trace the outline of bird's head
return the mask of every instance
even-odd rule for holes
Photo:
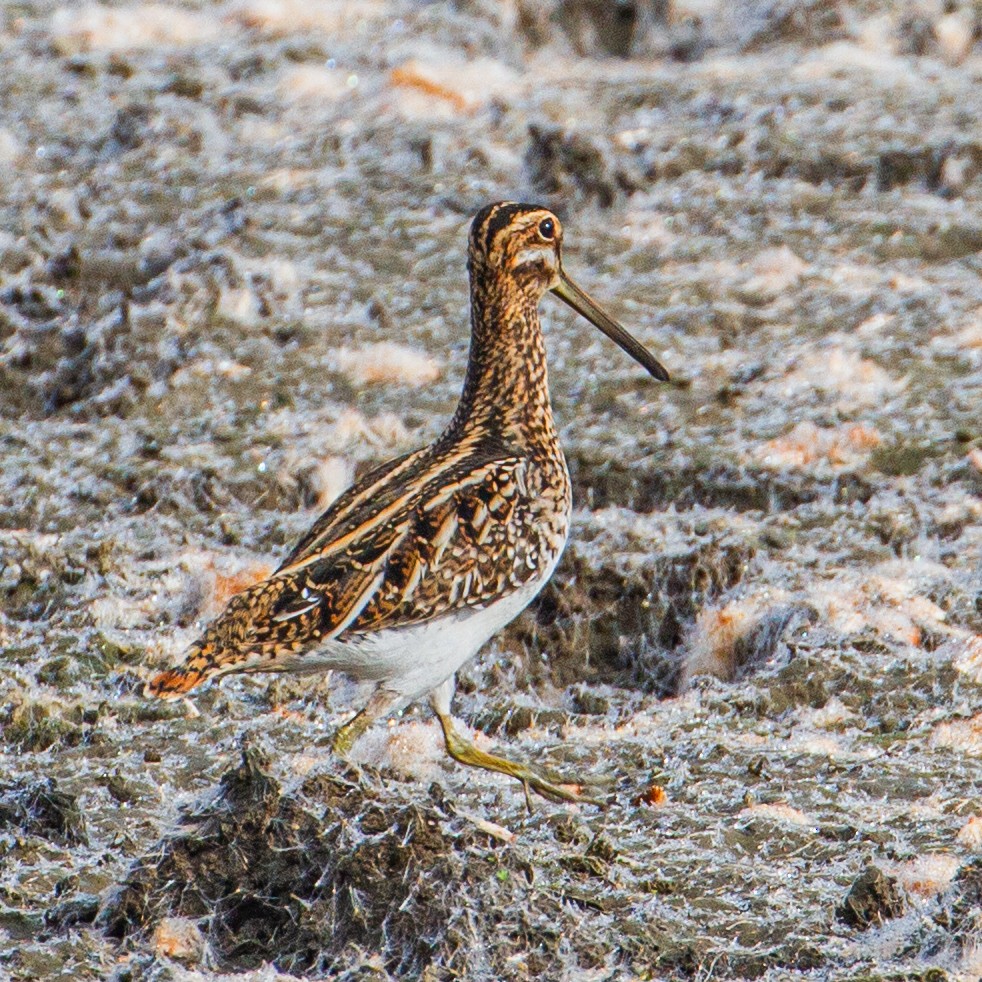
[[[499,202],[483,208],[474,218],[470,232],[468,266],[475,289],[492,291],[506,284],[531,298],[536,304],[546,292],[553,292],[615,342],[659,380],[668,381],[668,372],[654,356],[607,313],[564,272],[562,261],[563,226],[558,217],[551,211],[538,205],[509,202]]]

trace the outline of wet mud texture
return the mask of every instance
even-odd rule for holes
[[[981,977],[979,764],[982,754],[982,47],[978,6],[965,2],[488,2],[66,3],[20,0],[0,8],[0,912],[0,975],[14,979],[707,979],[976,979]],[[466,226],[479,206],[503,197],[546,202],[563,217],[567,268],[671,368],[673,384],[659,387],[592,328],[547,298],[543,304],[553,399],[575,486],[574,535],[550,586],[460,677],[454,712],[481,742],[571,776],[606,777],[607,808],[527,805],[519,786],[446,764],[438,729],[422,707],[371,731],[344,762],[330,755],[330,734],[365,697],[337,678],[229,679],[181,703],[149,702],[141,690],[233,593],[274,565],[330,499],[364,469],[435,438],[453,410],[467,357]]]

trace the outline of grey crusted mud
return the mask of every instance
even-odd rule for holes
[[[531,614],[509,630],[507,635],[534,656],[548,655],[548,678],[563,688],[576,682],[604,682],[676,696],[680,690],[681,657],[678,653],[688,626],[706,602],[714,600],[742,581],[755,551],[754,541],[705,528],[679,548],[652,553],[644,535],[627,535],[621,540],[616,562],[604,561],[590,545],[588,528],[581,531],[581,540],[571,546],[553,578],[532,606]]]
[[[289,795],[262,769],[269,764],[258,750],[247,749],[240,766],[223,775],[219,797],[207,807],[182,817],[177,829],[158,853],[141,860],[100,913],[97,922],[111,937],[124,938],[153,927],[165,914],[203,920],[207,942],[221,968],[243,970],[271,962],[284,972],[332,974],[358,950],[377,952],[386,969],[397,977],[418,976],[435,961],[469,970],[494,960],[502,969],[512,955],[541,947],[542,931],[520,926],[496,955],[472,950],[473,930],[493,933],[503,927],[505,909],[519,901],[535,874],[516,851],[496,849],[493,839],[454,815],[453,806],[436,786],[411,805],[390,796],[371,779],[354,774],[314,776]],[[473,908],[465,911],[458,902],[461,890],[473,891]]]
[[[269,978],[268,964],[295,977],[471,979],[973,979],[979,977],[979,774],[982,686],[982,169],[979,11],[972,3],[590,2],[85,4],[23,1],[0,8],[0,975],[17,979]],[[449,766],[425,708],[370,731],[347,763],[331,757],[330,734],[359,703],[337,678],[230,679],[183,703],[148,702],[142,686],[180,653],[226,598],[273,564],[352,475],[434,438],[454,408],[467,356],[466,223],[477,207],[506,196],[559,208],[567,268],[670,367],[674,384],[660,388],[560,304],[543,303],[553,399],[575,487],[575,533],[552,584],[462,675],[454,710],[480,741],[564,774],[607,778],[608,808],[527,807],[519,786]]]
[[[800,970],[825,968],[828,956],[812,937],[819,922],[800,924],[792,913],[770,905],[768,923],[754,929],[739,916],[727,884],[736,875],[749,890],[760,877],[746,862],[761,851],[770,865],[791,854],[808,870],[830,860],[845,841],[861,852],[876,841],[857,829],[830,825],[786,835],[775,850],[769,818],[738,820],[707,860],[652,861],[654,838],[698,835],[698,818],[672,820],[627,797],[616,801],[600,822],[557,812],[527,817],[521,840],[503,845],[500,831],[477,824],[436,784],[411,803],[387,789],[381,776],[352,773],[315,775],[289,793],[267,772],[269,761],[254,747],[245,750],[240,764],[223,775],[216,799],[182,816],[171,834],[132,868],[98,913],[94,923],[133,951],[165,917],[178,917],[198,922],[217,968],[237,972],[267,964],[302,977],[332,977],[358,963],[357,952],[372,952],[374,968],[398,978],[426,976],[434,971],[489,978],[563,977],[572,962],[582,971],[597,970],[610,959],[604,935],[614,932],[619,956],[641,975],[687,977],[712,953],[721,969],[739,978],[761,977],[773,965]],[[920,930],[933,950],[953,950],[968,943],[978,873],[972,864],[964,866]],[[874,884],[866,873],[852,887],[836,917],[862,930],[902,913],[906,907],[895,883],[877,870]],[[147,978],[154,961],[139,954],[130,964],[127,978]],[[718,947],[740,919],[740,944],[723,955]],[[760,776],[760,766],[750,761],[747,772]]]

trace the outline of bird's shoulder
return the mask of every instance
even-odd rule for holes
[[[247,647],[255,651],[294,652],[330,639],[348,640],[383,630],[411,626],[458,610],[483,606],[522,587],[541,574],[566,538],[561,502],[552,510],[546,505],[546,522],[538,522],[544,498],[536,463],[522,451],[501,442],[485,440],[430,448],[400,457],[366,474],[322,515],[278,570],[267,580],[236,596],[208,632],[221,647]],[[548,519],[553,510],[558,518],[551,528]]]

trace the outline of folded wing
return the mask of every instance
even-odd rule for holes
[[[369,473],[332,505],[272,576],[235,596],[189,652],[183,666],[154,678],[149,689],[159,695],[178,694],[213,676],[237,671],[277,671],[318,645],[334,639],[343,642],[386,629],[412,625],[463,606],[479,607],[525,584],[538,571],[540,550],[553,547],[549,542],[523,538],[516,531],[529,527],[527,512],[537,504],[528,487],[528,459],[503,447],[459,445],[441,453],[438,446],[401,458]]]

